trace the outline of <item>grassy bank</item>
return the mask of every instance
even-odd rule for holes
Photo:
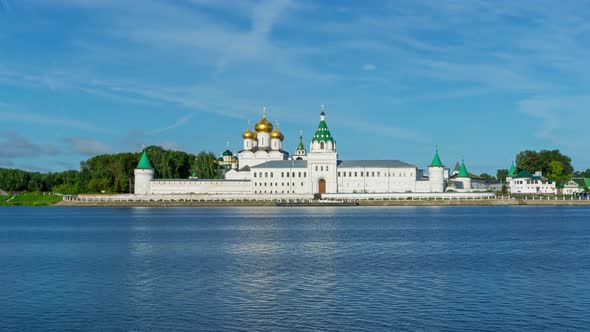
[[[61,201],[63,197],[55,195],[38,193],[23,193],[23,194],[4,196],[0,196],[0,206],[49,206]]]

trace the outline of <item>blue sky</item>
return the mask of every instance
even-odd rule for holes
[[[221,153],[229,140],[233,151],[241,148],[241,134],[249,121],[259,121],[262,105],[267,105],[269,121],[279,120],[287,151],[296,148],[300,129],[308,143],[318,123],[320,105],[326,104],[328,125],[337,141],[340,159],[400,159],[426,168],[438,144],[442,160],[447,166],[464,157],[470,171],[480,173],[508,167],[515,154],[524,149],[559,149],[572,157],[576,169],[589,169],[590,101],[590,3],[586,1],[436,1],[245,1],[189,0],[183,1],[123,0],[0,0],[0,166],[43,171],[78,169],[80,161],[99,153],[141,150],[142,144],[154,144],[196,153],[204,149]]]

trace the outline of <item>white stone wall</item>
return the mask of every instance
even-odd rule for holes
[[[251,175],[250,171],[238,171],[234,169],[225,173],[224,179],[229,180],[251,180]]]
[[[310,174],[307,168],[257,168],[251,170],[252,188],[254,194],[310,194]]]
[[[155,180],[150,182],[150,193],[155,195],[162,194],[206,194],[241,193],[252,193],[252,185],[250,180],[169,180],[163,179],[161,180]]]
[[[154,169],[135,169],[134,172],[135,178],[134,193],[140,195],[148,194],[151,192],[150,189],[151,182],[154,177]]]
[[[400,192],[416,192],[416,182],[417,168],[376,168],[372,167],[368,168],[363,167],[353,168],[345,167],[347,168],[338,168],[338,193],[377,193]]]

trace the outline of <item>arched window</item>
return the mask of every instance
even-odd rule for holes
[[[324,142],[320,142],[320,149],[324,149],[325,145]]]

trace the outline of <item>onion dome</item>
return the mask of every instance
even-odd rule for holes
[[[233,156],[233,154],[229,149],[223,152],[223,156]]]
[[[262,133],[270,133],[273,131],[273,127],[271,123],[266,119],[266,108],[264,108],[263,111],[262,119],[256,124],[255,129],[257,132]]]
[[[249,127],[242,135],[243,139],[255,139],[256,135],[255,132],[251,131]]]
[[[278,126],[271,132],[270,137],[276,139],[284,140],[284,135],[279,131]]]

